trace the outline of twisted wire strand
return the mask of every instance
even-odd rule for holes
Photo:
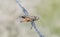
[[[31,23],[32,27],[34,27],[34,28],[39,35],[40,37],[44,37],[41,32],[42,31],[38,31],[38,29],[37,29],[35,24],[33,20]]]
[[[22,9],[26,16],[28,16],[28,11],[20,4],[19,0],[16,0],[16,1],[18,4]],[[35,25],[34,21],[31,22],[32,27],[34,27],[34,28],[39,35],[40,37],[44,37],[40,31],[39,32]]]
[[[20,4],[19,0],[16,0],[16,1],[18,4],[22,9],[26,16],[28,16],[28,11]]]

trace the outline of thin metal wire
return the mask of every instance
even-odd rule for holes
[[[16,0],[16,1],[18,4],[22,9],[26,17],[27,15],[28,17],[28,11],[20,4],[19,0]]]
[[[35,24],[33,20],[31,23],[32,27],[34,27],[34,28],[39,35],[40,37],[44,37],[40,31],[37,30],[39,29],[37,29]],[[25,14],[25,16],[28,16],[28,11],[20,4],[18,0],[15,1],[18,3],[18,4],[22,9]]]
[[[38,31],[38,29],[37,29],[34,21],[31,22],[32,27],[34,27],[34,28],[39,35],[40,37],[44,37],[41,32],[42,31]]]

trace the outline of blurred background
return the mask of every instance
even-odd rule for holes
[[[40,17],[40,19],[34,23],[36,23],[37,28],[39,29],[39,31],[41,31],[43,35],[46,37],[60,37],[60,0],[19,0],[21,2],[22,6],[24,6],[27,10],[29,12],[29,15],[34,15]],[[26,22],[20,23],[20,19],[18,17],[19,17],[19,16],[24,14],[23,11],[21,9],[18,4],[16,3],[16,0],[0,0],[0,37],[39,37],[39,35],[36,33],[36,31],[34,30],[34,28],[31,29],[31,24],[30,23],[26,23]],[[18,18],[18,19],[17,19]]]

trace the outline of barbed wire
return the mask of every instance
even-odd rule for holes
[[[37,29],[34,21],[31,22],[32,27],[34,27],[34,28],[39,35],[40,37],[44,37],[44,35],[42,35],[41,31],[40,31]],[[21,7],[25,15],[25,16],[29,16],[28,13],[28,11],[20,4],[19,0],[16,0],[17,4],[18,2],[19,7]]]

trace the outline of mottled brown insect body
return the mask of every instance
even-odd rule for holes
[[[22,20],[22,21],[19,22],[29,22],[38,20],[39,18],[35,16],[21,16]]]

